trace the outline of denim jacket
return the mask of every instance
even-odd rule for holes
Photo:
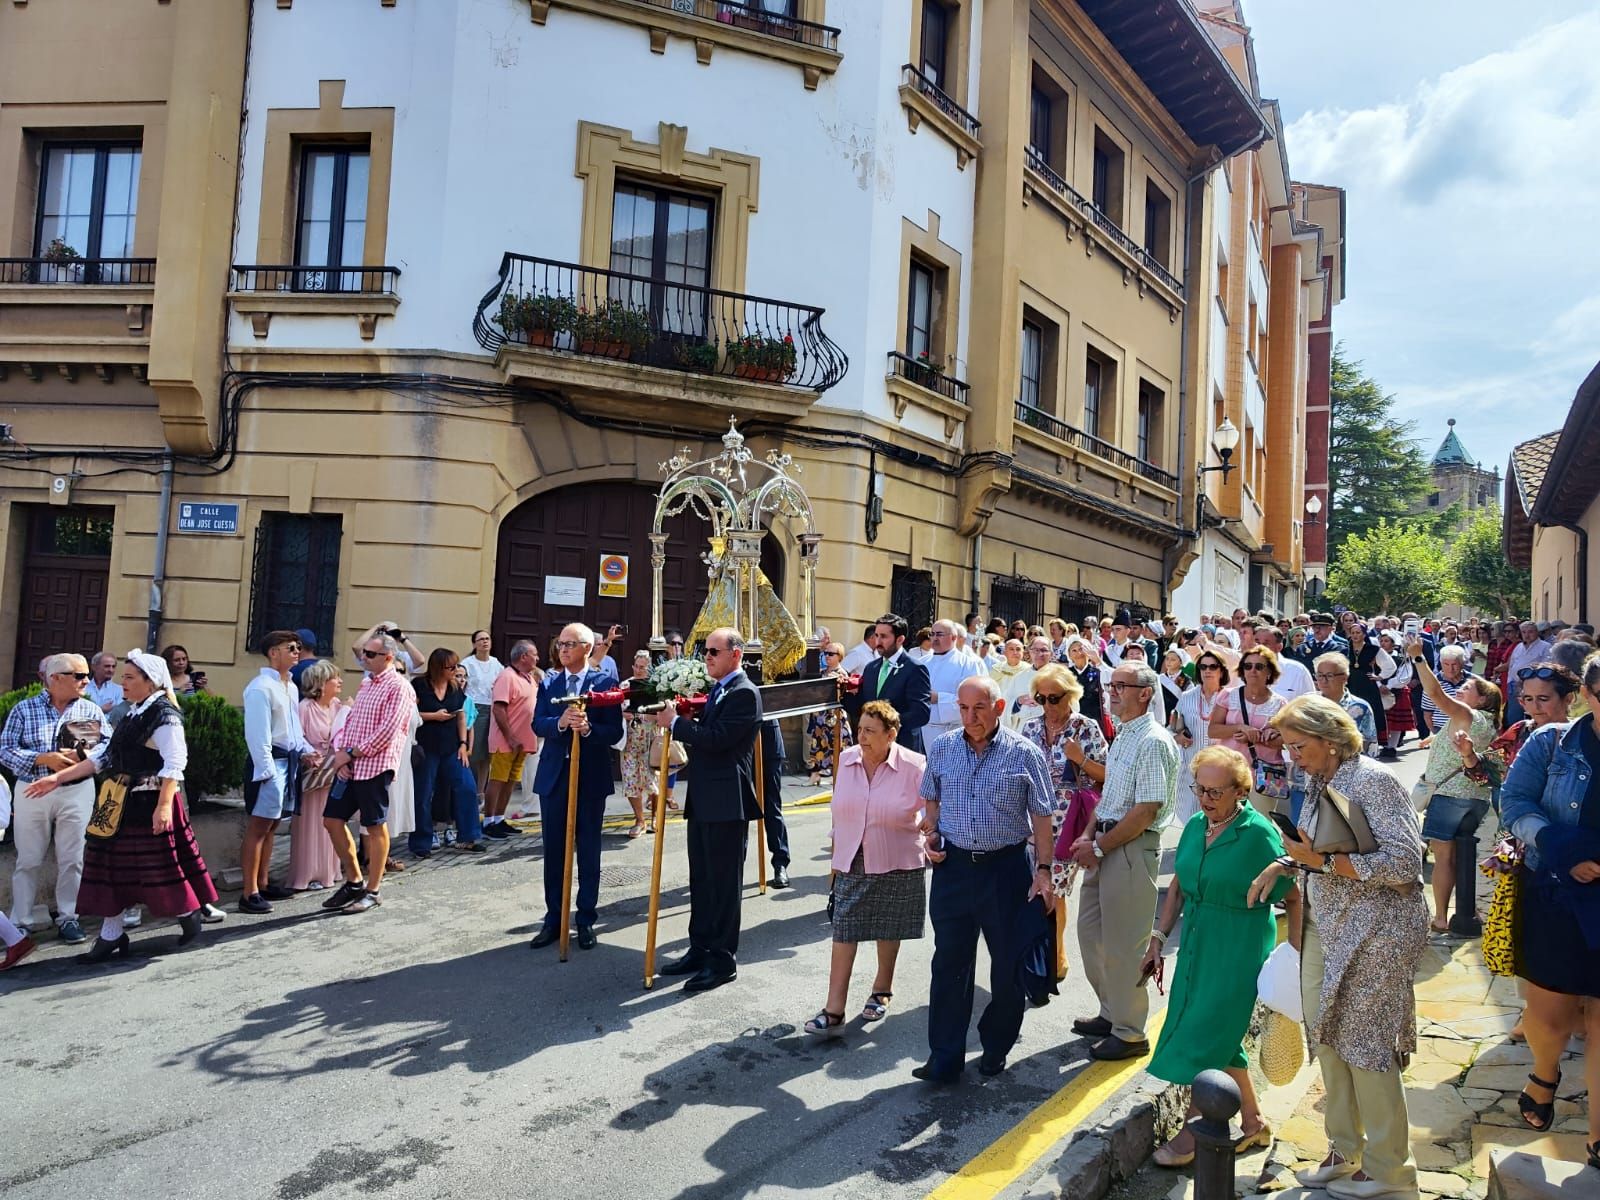
[[[1503,785],[1501,799],[1501,823],[1524,843],[1526,864],[1535,870],[1540,862],[1534,839],[1547,824],[1576,825],[1589,787],[1591,768],[1582,751],[1582,720],[1563,725],[1549,725],[1532,733],[1516,756]]]

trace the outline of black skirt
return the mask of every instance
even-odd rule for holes
[[[1551,992],[1600,999],[1600,952],[1590,951],[1575,915],[1558,898],[1563,885],[1547,872],[1524,869],[1516,916],[1516,972],[1519,977]]]

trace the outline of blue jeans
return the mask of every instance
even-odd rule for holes
[[[476,782],[469,767],[460,763],[458,759],[452,759],[454,766],[453,789],[454,811],[458,841],[473,843],[481,840],[482,830]]]
[[[408,848],[413,855],[424,855],[432,852],[434,833],[433,798],[440,789],[453,796],[457,783],[457,771],[460,766],[456,751],[452,750],[447,753],[439,754],[423,751],[423,764],[414,773],[414,807],[415,829],[408,837]]]

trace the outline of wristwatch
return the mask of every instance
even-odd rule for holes
[[[1105,853],[1097,841],[1091,843],[1092,852],[1097,859],[1103,859]]]
[[[1424,656],[1420,655],[1415,655],[1412,659],[1413,663],[1426,665],[1426,660]]]
[[[1042,871],[1043,872],[1050,873],[1052,869],[1052,864],[1047,864],[1041,863],[1036,866],[1036,872]]]
[[[1327,873],[1333,870],[1334,859],[1335,855],[1332,853],[1323,853],[1322,872]]]
[[[345,752],[353,762],[360,757],[360,751],[359,747],[352,746],[345,748]]]

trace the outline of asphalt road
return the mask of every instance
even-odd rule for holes
[[[540,838],[524,835],[479,856],[441,856],[385,881],[383,908],[362,916],[322,916],[313,895],[281,903],[270,918],[230,917],[178,952],[172,926],[141,929],[131,964],[89,969],[58,946],[0,980],[4,1096],[0,1192],[11,1200],[209,1197],[337,1200],[342,1197],[922,1197],[1086,1066],[1085,1045],[1070,1035],[1070,1018],[1092,1009],[1081,971],[1070,974],[1054,1004],[1029,1014],[1010,1069],[991,1081],[970,1070],[959,1088],[933,1089],[908,1074],[924,1058],[931,936],[903,948],[890,1018],[823,1044],[799,1031],[823,999],[830,939],[825,921],[827,809],[792,810],[795,889],[756,896],[752,846],[738,981],[708,995],[686,995],[670,980],[644,991],[641,978],[650,839],[607,838],[598,948],[559,963],[554,948],[533,952],[526,945],[539,919]],[[682,824],[668,826],[661,946],[675,954],[687,933],[687,872]],[[848,1011],[858,1015],[873,968],[871,948],[861,951]]]

